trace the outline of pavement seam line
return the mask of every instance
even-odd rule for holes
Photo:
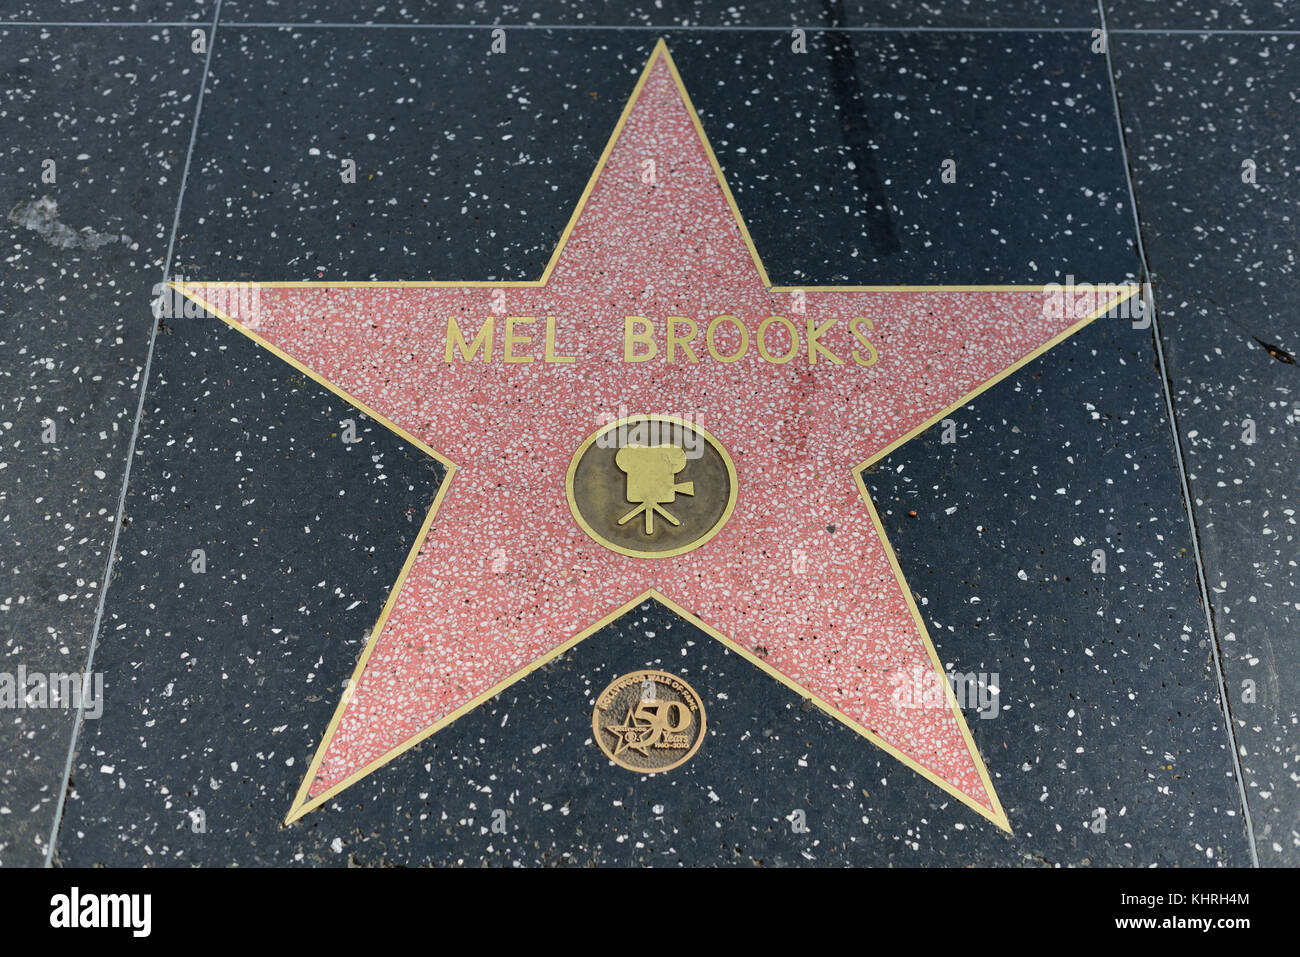
[[[126,456],[121,490],[92,632],[83,675],[90,676],[102,627],[107,597],[113,573],[135,451],[144,409],[160,318],[154,315],[145,362],[142,370],[138,403]],[[190,138],[181,177],[164,267],[163,283],[168,281],[183,202],[209,74],[223,0],[217,0],[210,28],[203,72],[198,90]],[[45,856],[44,867],[52,867],[79,738],[84,722],[85,701],[83,697],[79,702]]]
[[[1147,307],[1150,311],[1152,333],[1168,421],[1171,429],[1174,452],[1192,547],[1198,588],[1205,617],[1218,686],[1221,708],[1237,783],[1252,866],[1259,867],[1258,853],[1237,738],[1229,703],[1230,699],[1222,662],[1222,653],[1213,617],[1206,572],[1201,551],[1193,501],[1179,431],[1179,426],[1173,396],[1173,384],[1165,359],[1149,264],[1142,236],[1141,223],[1124,129],[1116,79],[1110,45],[1107,41],[1105,51],[1108,77],[1111,89],[1117,132],[1134,223],[1136,247],[1142,271],[1141,281],[1149,292]],[[1096,0],[1103,37],[1108,37],[1103,0]]]

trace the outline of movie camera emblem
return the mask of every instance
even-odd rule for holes
[[[593,540],[620,554],[642,558],[660,558],[683,554],[703,545],[722,529],[736,506],[737,482],[734,464],[722,444],[695,421],[680,417],[657,415],[636,415],[613,420],[586,439],[574,454],[566,478],[566,489],[571,512],[579,525]]]

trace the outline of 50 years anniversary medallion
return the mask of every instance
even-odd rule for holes
[[[684,679],[660,671],[642,670],[623,675],[608,686],[597,699],[593,715],[593,733],[602,751],[617,764],[627,769],[644,773],[657,773],[675,768],[689,760],[701,746],[706,728],[706,718],[702,699]]]

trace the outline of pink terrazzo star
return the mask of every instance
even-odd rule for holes
[[[1010,828],[960,712],[949,698],[937,707],[911,707],[897,700],[898,675],[935,674],[939,664],[857,475],[863,466],[1076,328],[1108,304],[1108,296],[1082,296],[1057,316],[1045,316],[1039,288],[784,291],[769,286],[662,42],[651,58],[585,198],[541,281],[521,283],[286,284],[262,288],[256,314],[232,304],[222,316],[453,465],[425,535],[393,594],[290,812],[290,820],[311,810],[650,592],[730,643],[765,668],[1003,828]],[[602,547],[576,525],[566,500],[565,473],[577,447],[611,416],[642,413],[694,417],[728,449],[738,473],[737,508],[719,534],[697,550],[669,558],[632,558]],[[748,328],[749,348],[736,362],[718,362],[704,343],[709,320],[734,315]],[[490,361],[446,358],[449,316],[470,340],[490,315],[496,320]],[[658,354],[646,361],[625,362],[625,319],[632,315],[653,321]],[[680,350],[667,362],[666,320],[690,316],[700,324],[693,362]],[[734,322],[719,326],[715,351],[730,357],[741,345]],[[789,317],[798,339],[780,322],[766,332],[769,361],[757,349],[756,329],[769,316]],[[515,324],[514,355],[531,361],[505,362],[507,316],[537,318]],[[223,289],[188,285],[187,293],[214,306]],[[546,361],[547,317],[555,317],[552,356],[572,362]],[[809,332],[837,319],[811,347]]]

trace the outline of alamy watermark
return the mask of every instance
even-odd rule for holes
[[[243,327],[257,329],[261,320],[261,284],[252,282],[203,283],[187,282],[179,276],[172,282],[161,282],[154,285],[152,291],[153,314],[156,319],[173,318],[198,318],[208,310],[238,320]]]
[[[912,669],[890,674],[891,700],[898,707],[908,709],[949,708],[948,692],[950,688],[959,707],[977,711],[982,719],[993,719],[999,712],[1000,690],[1000,677],[998,673],[951,673],[942,675],[933,669],[918,665]]]
[[[19,665],[15,673],[0,672],[0,709],[20,710],[53,709],[78,709],[84,705],[83,716],[88,719],[100,719],[103,711],[103,674],[84,675],[80,673],[45,672],[29,672],[25,665]]]
[[[617,413],[606,410],[597,414],[596,421],[601,428],[617,423],[614,427],[600,433],[594,442],[597,446],[604,449],[642,446],[675,445],[683,450],[688,461],[701,458],[707,441],[695,428],[703,425],[703,415],[697,412],[686,412],[678,416],[630,416],[626,405],[620,405]]]
[[[1093,315],[1101,305],[1109,304],[1100,317],[1130,319],[1136,330],[1150,327],[1150,309],[1153,302],[1150,283],[1143,283],[1139,289],[1136,283],[1108,284],[1076,283],[1073,274],[1065,276],[1065,283],[1049,283],[1043,287],[1043,316],[1049,318],[1082,318]]]

